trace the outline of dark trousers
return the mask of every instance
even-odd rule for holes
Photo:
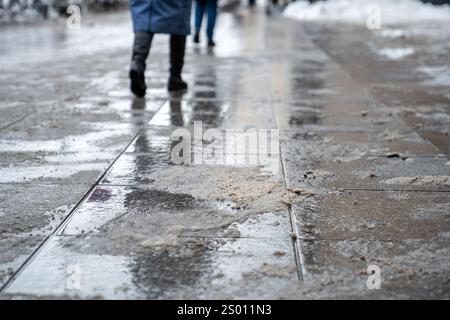
[[[154,34],[149,32],[136,32],[134,41],[132,57],[132,63],[139,69],[143,72],[146,66],[145,62],[149,54],[153,37]],[[186,35],[170,35],[170,76],[180,76],[183,68],[186,42]]]
[[[217,12],[217,0],[197,0],[195,8],[195,32],[198,34],[200,31],[204,14],[206,11],[207,17],[207,36],[209,40],[213,40],[214,27],[216,22]]]

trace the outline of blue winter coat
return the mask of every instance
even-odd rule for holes
[[[143,31],[158,33],[180,35],[186,35],[190,34],[190,21],[192,0],[130,0],[130,4],[133,22],[134,32]]]

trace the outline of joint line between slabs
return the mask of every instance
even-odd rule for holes
[[[302,254],[301,247],[301,238],[300,231],[297,227],[297,220],[292,210],[292,206],[288,204],[287,208],[289,216],[291,227],[291,232],[295,235],[296,239],[291,238],[293,246],[296,268],[298,280],[300,282],[304,282],[304,277],[306,273],[303,252]],[[281,144],[279,144],[279,156],[281,161],[281,167],[283,178],[283,182],[286,189],[287,189],[287,181],[285,168],[283,154],[281,148]],[[273,101],[273,97],[271,97],[271,101],[272,117],[274,121],[274,126],[279,129],[278,124],[277,114],[275,111]]]
[[[304,257],[301,248],[300,238],[301,239],[300,231],[297,226],[297,220],[292,210],[291,205],[288,205],[288,210],[291,227],[291,231],[295,236],[295,240],[293,237],[292,240],[293,246],[297,272],[298,279],[300,282],[304,282],[304,277],[306,272],[305,269]],[[286,174],[285,169],[283,158],[281,152],[281,145],[280,147],[280,154],[282,171],[285,188],[287,188]]]

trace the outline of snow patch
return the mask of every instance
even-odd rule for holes
[[[399,0],[395,1],[387,0],[329,0],[310,3],[303,1],[298,1],[289,5],[284,12],[285,16],[305,21],[334,21],[361,24],[365,25],[372,12],[373,6],[377,6],[380,11],[382,25],[387,24],[396,24],[430,20],[446,20],[450,21],[450,6],[437,6],[427,3],[423,3],[418,0]]]
[[[377,53],[382,56],[390,60],[400,60],[406,57],[411,55],[415,52],[413,48],[383,48],[385,49],[378,50]]]

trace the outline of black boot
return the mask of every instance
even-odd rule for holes
[[[194,43],[199,44],[200,42],[200,37],[198,32],[196,32],[194,36],[193,41]]]
[[[170,91],[187,90],[187,83],[182,80],[181,75],[182,69],[184,64],[184,60],[186,40],[186,36],[182,35],[172,35],[170,39],[170,76],[168,84],[168,90]]]
[[[216,44],[215,43],[212,39],[209,39],[208,42],[208,48],[212,48],[215,47]]]
[[[131,82],[131,90],[137,97],[141,97],[145,96],[146,88],[144,72],[145,73],[146,64],[145,62],[149,53],[150,48],[153,36],[153,33],[143,32],[136,32],[134,42],[133,48],[131,65],[129,74]]]

